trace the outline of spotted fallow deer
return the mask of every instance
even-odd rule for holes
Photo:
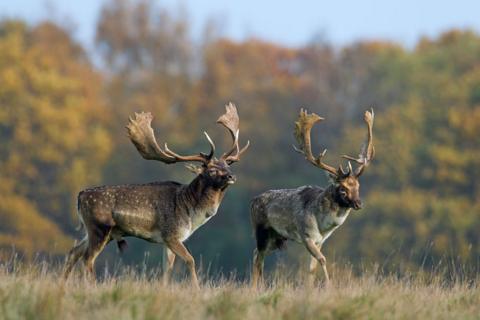
[[[374,156],[374,151],[372,131],[374,116],[373,111],[366,111],[364,117],[367,127],[367,138],[362,148],[358,158],[343,155],[343,158],[354,161],[358,166],[354,172],[350,161],[345,171],[341,166],[337,169],[323,162],[326,151],[325,149],[318,157],[314,157],[311,150],[310,132],[315,123],[324,119],[313,113],[309,114],[301,109],[295,128],[295,136],[300,148],[293,146],[295,150],[303,154],[308,162],[328,173],[331,183],[324,189],[318,186],[304,186],[294,189],[270,190],[254,198],[251,204],[251,220],[256,240],[256,247],[254,251],[253,264],[252,284],[256,287],[263,274],[263,264],[265,256],[273,250],[282,248],[286,240],[292,240],[303,244],[312,256],[310,264],[310,281],[313,281],[318,264],[322,266],[326,282],[330,279],[326,267],[326,260],[321,251],[322,244],[347,218],[352,208],[356,210],[360,210],[362,205],[359,195],[359,178]]]
[[[226,106],[226,112],[217,121],[229,131],[233,140],[232,148],[218,159],[214,157],[215,145],[205,131],[205,135],[210,145],[210,153],[194,155],[182,156],[170,150],[166,143],[163,148],[158,145],[151,127],[152,115],[148,113],[138,113],[127,125],[128,136],[142,157],[148,160],[156,160],[168,164],[180,162],[198,162],[199,166],[190,164],[186,167],[198,175],[189,185],[171,181],[96,187],[83,190],[78,194],[78,212],[81,224],[86,231],[85,237],[73,247],[67,257],[64,276],[67,277],[78,260],[82,258],[90,275],[94,277],[94,263],[97,256],[111,240],[116,240],[120,250],[126,248],[126,242],[123,237],[132,236],[156,243],[163,243],[167,248],[167,269],[164,276],[167,278],[173,266],[175,256],[179,256],[188,266],[193,284],[198,287],[194,259],[183,243],[196,230],[215,215],[228,186],[236,182],[236,177],[231,173],[230,165],[240,160],[241,155],[248,149],[249,141],[241,150],[239,146],[239,120],[236,107],[231,103]]]

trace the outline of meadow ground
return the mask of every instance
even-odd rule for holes
[[[155,273],[127,272],[92,283],[81,277],[78,273],[65,283],[61,279],[59,269],[44,263],[28,266],[3,265],[0,269],[0,319],[7,319],[243,319],[414,319],[480,319],[480,291],[478,279],[446,281],[444,275],[419,274],[403,277],[382,275],[375,271],[367,272],[357,277],[347,270],[333,270],[333,281],[327,289],[321,285],[306,286],[305,282],[294,276],[273,276],[262,290],[252,290],[248,283],[229,280],[203,281],[202,290],[196,291],[190,287],[188,281],[174,281],[166,286]]]

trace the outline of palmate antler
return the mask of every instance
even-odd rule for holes
[[[165,142],[164,149],[162,149],[157,143],[151,124],[153,117],[151,113],[140,112],[142,113],[135,113],[135,119],[130,118],[127,126],[128,136],[144,159],[150,160],[157,160],[169,164],[180,162],[194,162],[196,161],[204,163],[208,163],[212,158],[215,151],[215,146],[213,142],[206,132],[204,133],[210,145],[211,150],[209,154],[201,153],[197,155],[182,156],[170,150]]]
[[[225,160],[229,164],[236,162],[240,160],[240,157],[248,148],[250,144],[249,140],[244,147],[240,150],[239,143],[239,119],[236,107],[233,103],[230,103],[225,106],[226,108],[226,113],[221,116],[216,122],[223,125],[230,133],[233,141],[232,148],[221,156],[221,159]]]
[[[311,130],[315,123],[316,123],[325,119],[313,113],[309,114],[301,108],[298,120],[295,123],[295,136],[300,148],[294,147],[297,152],[304,154],[306,159],[314,165],[324,170],[337,177],[346,176],[350,175],[353,171],[351,163],[348,162],[347,172],[341,166],[337,169],[327,164],[322,161],[327,152],[326,148],[318,157],[314,157],[311,150]],[[354,173],[356,177],[359,177],[374,157],[375,152],[373,144],[373,127],[374,115],[373,110],[365,112],[364,119],[367,125],[367,139],[362,148],[358,159],[344,154],[343,158],[354,161],[360,165]]]
[[[366,111],[364,115],[364,120],[367,126],[367,135],[366,140],[362,146],[358,159],[347,155],[343,155],[343,158],[354,161],[360,165],[355,171],[355,175],[358,177],[363,173],[364,169],[368,166],[375,155],[375,149],[373,143],[373,133],[374,113],[372,108],[370,111]]]
[[[303,154],[307,160],[316,166],[336,176],[339,174],[338,170],[322,161],[327,152],[326,148],[318,157],[314,157],[311,150],[311,130],[316,122],[324,120],[325,119],[314,113],[308,114],[305,110],[301,109],[298,120],[295,123],[295,130],[294,134],[297,141],[300,147],[293,146],[296,151]]]
[[[157,143],[151,124],[153,117],[151,113],[140,112],[135,114],[134,118],[130,118],[127,127],[128,135],[131,140],[142,157],[148,160],[155,160],[170,164],[178,162],[201,162],[207,165],[213,158],[215,150],[215,145],[207,133],[204,133],[211,147],[209,154],[202,153],[195,155],[182,156],[169,149],[165,142],[163,150]],[[246,151],[249,146],[249,141],[241,150],[239,146],[239,119],[237,110],[234,104],[230,103],[226,106],[226,112],[216,121],[226,127],[232,136],[233,142],[232,148],[220,157],[224,160],[229,164],[239,161],[242,154]],[[188,166],[190,170],[197,172],[196,166]]]

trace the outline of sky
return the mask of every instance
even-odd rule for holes
[[[398,42],[408,47],[413,47],[420,37],[425,36],[434,37],[446,30],[453,28],[469,28],[480,32],[480,0],[460,0],[454,1],[436,0],[420,0],[384,1],[376,0],[346,1],[298,0],[294,1],[252,0],[231,1],[223,0],[151,0],[159,5],[175,10],[181,7],[186,8],[191,20],[193,35],[198,37],[209,18],[221,23],[223,35],[238,40],[255,37],[290,46],[300,46],[310,41],[316,35],[321,35],[323,39],[340,46],[360,40],[382,39]],[[0,0],[0,17],[18,17],[34,23],[51,16],[73,27],[75,37],[89,48],[93,45],[95,26],[103,0],[16,0],[12,1]]]

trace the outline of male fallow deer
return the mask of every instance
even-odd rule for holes
[[[354,172],[350,161],[345,171],[341,166],[337,169],[323,162],[326,151],[325,149],[318,157],[314,157],[311,150],[310,132],[315,123],[324,119],[315,114],[309,114],[301,109],[295,128],[295,136],[300,148],[293,147],[296,151],[302,153],[309,162],[327,172],[332,182],[324,189],[318,186],[304,186],[294,189],[270,190],[254,198],[251,204],[251,220],[256,239],[256,247],[254,251],[253,264],[252,284],[256,287],[263,274],[263,264],[265,256],[273,250],[282,248],[286,240],[292,240],[303,244],[312,256],[310,264],[310,281],[313,280],[319,262],[322,266],[327,284],[329,277],[326,266],[326,260],[321,251],[322,244],[347,218],[351,209],[360,210],[362,205],[359,195],[359,178],[374,156],[374,151],[372,131],[374,116],[373,111],[366,111],[364,117],[367,127],[367,138],[358,158],[344,156],[342,157],[353,161],[359,165]]]
[[[238,161],[249,145],[249,141],[241,150],[239,146],[239,120],[236,107],[231,103],[226,106],[226,112],[216,121],[227,128],[233,139],[233,146],[218,159],[214,157],[215,145],[205,131],[205,135],[210,145],[210,153],[194,155],[182,156],[170,150],[166,143],[163,149],[158,145],[151,127],[152,115],[148,113],[135,114],[135,118],[130,120],[127,127],[129,137],[142,157],[148,160],[156,160],[168,164],[180,162],[198,162],[201,166],[187,165],[190,170],[198,175],[189,185],[171,181],[96,187],[81,191],[78,196],[78,212],[81,224],[86,231],[85,237],[73,247],[67,257],[65,272],[66,279],[78,260],[82,258],[90,275],[94,277],[94,263],[97,256],[111,240],[116,240],[120,251],[126,247],[126,242],[123,237],[132,236],[156,243],[164,243],[167,248],[167,269],[164,276],[167,280],[177,254],[188,266],[193,284],[198,287],[194,259],[183,243],[193,232],[215,215],[228,186],[237,181],[230,168],[231,164]]]

